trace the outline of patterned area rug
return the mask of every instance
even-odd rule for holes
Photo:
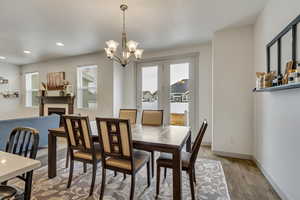
[[[101,163],[98,167],[96,182],[93,196],[88,197],[91,179],[91,168],[89,165],[87,173],[83,173],[82,163],[75,162],[75,165],[72,184],[70,189],[66,189],[69,171],[70,170],[64,168],[65,160],[58,161],[57,177],[53,179],[48,179],[47,170],[47,165],[34,172],[32,200],[79,200],[83,199],[90,200],[98,200],[99,198],[101,182]],[[202,159],[198,159],[196,163],[196,171],[197,183],[195,187],[196,195],[197,200],[230,200],[230,198],[224,173],[221,162],[213,160]],[[125,200],[129,199],[131,178],[128,175],[126,180],[123,180],[123,175],[119,173],[117,177],[113,177],[113,172],[107,171],[106,187],[104,199],[107,200]],[[136,178],[135,199],[150,200],[155,200],[155,191],[156,179],[154,178],[151,183],[151,187],[147,189],[146,168],[139,172]],[[163,177],[162,178],[160,195],[158,199],[171,200],[172,198],[172,173],[169,169],[167,179],[163,180]],[[189,181],[187,174],[183,173],[182,191],[184,200],[191,200]],[[16,185],[21,186],[18,182]],[[161,175],[163,176],[163,169]]]

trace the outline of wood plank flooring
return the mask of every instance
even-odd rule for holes
[[[209,146],[204,146],[200,148],[199,157],[217,160],[221,161],[225,174],[231,199],[232,200],[280,200],[280,198],[271,186],[253,161],[249,160],[244,160],[240,159],[223,157],[214,155],[211,150]]]
[[[231,199],[232,200],[280,200],[279,196],[276,193],[253,161],[240,159],[223,157],[214,155],[211,150],[209,146],[202,146],[199,153],[199,157],[204,158],[212,159],[221,161],[225,174]],[[39,158],[42,162],[43,165],[47,165],[47,149],[44,149]],[[66,154],[66,148],[61,148],[57,154],[59,159],[65,158]]]

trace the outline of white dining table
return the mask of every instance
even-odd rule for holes
[[[32,159],[9,153],[1,151],[0,152],[0,183],[8,180],[25,173],[38,168],[41,166],[41,162],[37,160]]]

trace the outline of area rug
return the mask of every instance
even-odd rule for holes
[[[48,167],[46,166],[39,169],[34,172],[32,198],[32,200],[79,200],[83,199],[90,200],[98,200],[99,198],[101,182],[101,164],[99,164],[97,174],[96,183],[93,196],[88,197],[91,179],[91,167],[88,167],[87,173],[83,173],[83,168],[82,163],[75,163],[72,185],[70,189],[66,189],[69,171],[70,170],[64,168],[65,160],[63,159],[58,162],[57,177],[48,180]],[[198,159],[196,163],[196,173],[197,183],[195,187],[196,195],[196,200],[230,200],[226,181],[223,169],[220,161],[204,159]],[[107,171],[106,188],[104,196],[104,200],[125,200],[129,199],[131,178],[128,175],[126,180],[123,180],[123,175],[119,174],[115,177],[113,176],[113,172]],[[154,178],[151,183],[151,187],[147,188],[146,170],[144,168],[136,177],[135,199],[144,200],[155,200],[155,191],[156,179]],[[160,195],[157,199],[172,200],[172,173],[169,169],[167,179],[163,180],[162,176]],[[182,181],[183,200],[190,200],[191,198],[189,180],[187,174],[183,172]],[[21,183],[15,183],[16,186],[22,186]]]

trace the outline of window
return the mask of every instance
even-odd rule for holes
[[[40,105],[39,104],[38,94],[39,88],[39,74],[38,72],[35,72],[31,73],[27,73],[25,76],[26,94],[26,107],[31,107]]]
[[[92,66],[88,66],[78,67],[77,70],[77,107],[80,108],[84,108],[93,109],[97,107],[97,103],[96,98],[97,100],[97,67],[98,66],[94,65]]]

